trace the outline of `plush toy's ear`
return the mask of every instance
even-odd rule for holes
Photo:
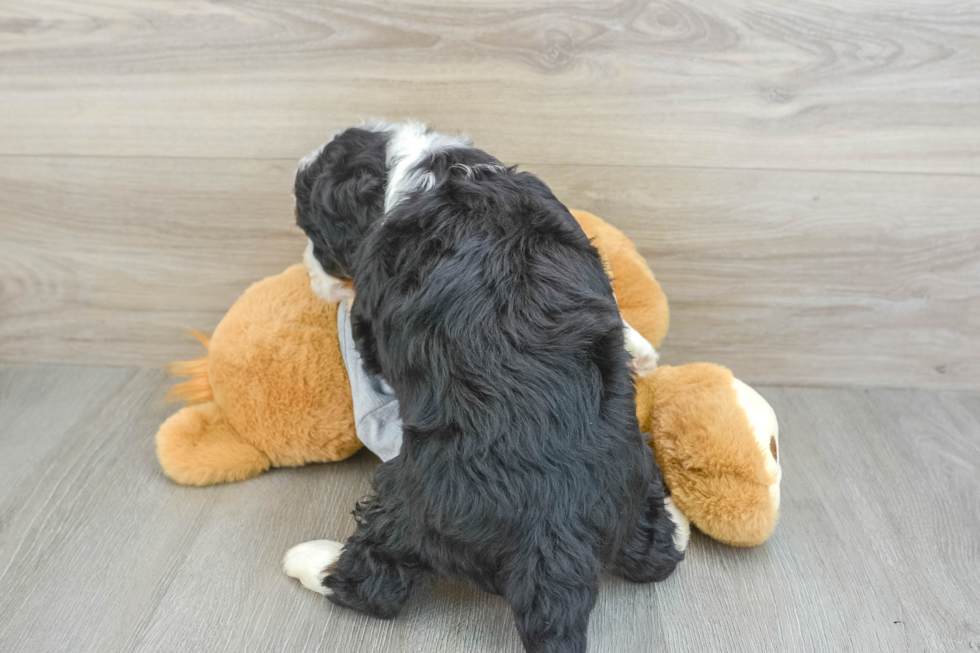
[[[661,366],[650,376],[637,379],[637,411],[642,431],[649,434],[656,458],[675,504],[702,532],[725,543],[740,546],[751,546],[763,543],[772,533],[779,515],[781,470],[778,449],[778,424],[772,408],[756,391],[733,377],[730,371],[721,366],[699,363],[679,367]]]

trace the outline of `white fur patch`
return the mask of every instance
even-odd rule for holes
[[[329,142],[329,140],[319,147],[300,159],[298,165],[297,172],[304,170],[312,164],[320,155]]]
[[[331,276],[326,273],[314,254],[314,247],[312,241],[308,239],[308,244],[304,252],[303,260],[308,272],[312,291],[320,298],[328,302],[339,303],[340,301],[353,299],[354,291],[341,280]]]
[[[777,487],[781,479],[781,465],[773,455],[770,446],[772,439],[776,442],[777,458],[780,454],[778,442],[779,437],[778,428],[778,423],[774,410],[759,393],[739,379],[733,379],[733,387],[736,392],[739,404],[745,412],[752,428],[758,445],[765,455],[765,461],[766,469],[772,477]],[[775,494],[778,502],[778,486]]]
[[[380,122],[371,123],[369,128],[379,131],[386,130],[391,131],[386,153],[388,169],[388,176],[385,199],[385,214],[408,194],[419,189],[430,189],[436,180],[431,172],[417,169],[417,165],[424,157],[449,148],[473,146],[471,139],[465,135],[453,137],[430,131],[424,123],[411,122],[392,124]]]
[[[636,330],[623,320],[625,331],[625,346],[627,350],[631,355],[633,359],[632,366],[637,375],[642,377],[651,373],[657,369],[659,356],[654,347]]]
[[[386,120],[377,118],[372,118],[365,120],[363,118],[358,126],[359,128],[374,132],[385,132],[394,130],[397,126],[397,123],[392,123]]]
[[[292,547],[285,555],[283,559],[283,569],[286,575],[299,580],[306,588],[323,595],[330,595],[330,590],[323,586],[323,580],[328,576],[326,569],[339,559],[344,544],[329,540],[314,540]]]
[[[455,169],[462,170],[465,178],[471,179],[478,173],[499,173],[506,172],[507,168],[505,166],[497,164],[479,164],[467,165],[458,163],[452,165],[449,169]]]
[[[769,486],[769,490],[770,496],[774,509],[778,511],[780,504],[780,485],[778,481]]]
[[[675,531],[673,537],[673,543],[676,550],[681,552],[685,551],[688,545],[690,537],[690,521],[676,506],[669,496],[664,499],[665,508],[675,525]]]

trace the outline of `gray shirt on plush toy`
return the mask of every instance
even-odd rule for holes
[[[342,301],[338,308],[338,335],[341,352],[350,383],[356,432],[358,439],[384,462],[398,456],[402,441],[402,424],[399,414],[399,407],[393,390],[382,378],[366,374],[361,357],[355,346],[352,333],[348,301]]]

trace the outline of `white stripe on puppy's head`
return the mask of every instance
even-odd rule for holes
[[[432,172],[421,169],[419,165],[425,157],[446,149],[457,147],[473,147],[469,135],[449,136],[432,131],[423,123],[410,121],[403,123],[377,123],[380,130],[387,131],[390,135],[387,147],[388,179],[385,198],[385,210],[386,214],[408,194],[420,189],[429,190],[435,182],[435,178]]]
[[[305,170],[317,160],[329,143],[332,138],[306,155],[299,160],[297,168],[297,172],[301,172]]]

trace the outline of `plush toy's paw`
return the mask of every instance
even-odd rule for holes
[[[283,559],[283,568],[286,575],[299,580],[306,588],[323,595],[328,595],[332,592],[323,585],[323,581],[329,574],[329,568],[339,559],[344,544],[335,541],[327,540],[314,540],[292,547],[285,555]]]
[[[637,330],[632,327],[624,320],[625,336],[625,345],[627,350],[631,355],[633,360],[631,364],[635,372],[639,376],[645,376],[655,371],[658,365],[659,356],[655,349]]]
[[[673,543],[676,550],[680,552],[684,552],[688,545],[690,537],[690,521],[676,506],[670,496],[666,496],[664,500],[665,508],[669,516],[675,527],[675,531],[673,537]]]

